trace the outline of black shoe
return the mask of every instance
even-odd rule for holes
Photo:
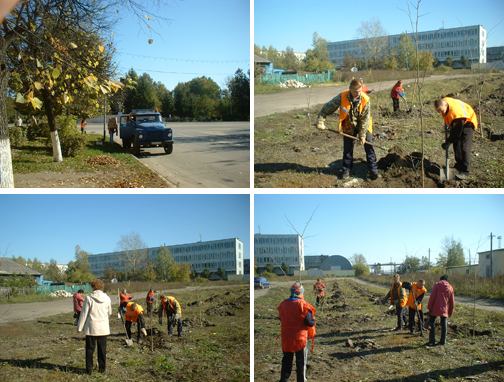
[[[382,175],[377,171],[370,171],[368,174],[368,178],[372,180],[376,180],[377,179],[382,178]]]
[[[350,176],[349,172],[343,172],[342,179],[348,179]]]
[[[436,344],[431,342],[429,342],[424,345],[426,346],[430,346],[431,347],[436,346]]]
[[[399,327],[398,327],[397,327],[391,331],[399,331],[403,329]]]

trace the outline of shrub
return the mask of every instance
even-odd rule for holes
[[[46,137],[48,138],[50,136],[49,131],[50,131],[49,126],[47,122],[39,122],[36,126],[32,126],[30,125],[27,130],[27,136],[28,140],[32,141],[40,137]]]
[[[86,137],[82,134],[76,129],[77,119],[75,116],[71,116],[67,117],[60,116],[56,118],[60,142],[62,153],[65,156],[75,157],[84,151],[87,141]]]
[[[9,133],[10,143],[12,147],[20,147],[24,145],[27,141],[27,132],[25,127],[15,126],[11,126],[13,127],[9,127]]]
[[[440,65],[437,69],[441,71],[452,71],[453,69],[453,68],[448,66]]]

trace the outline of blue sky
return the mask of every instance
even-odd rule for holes
[[[504,236],[504,194],[496,195],[479,194],[455,195],[406,195],[402,194],[384,195],[361,194],[357,195],[254,195],[254,234],[259,232],[258,224],[262,234],[296,234],[287,220],[291,221],[296,230],[301,234],[314,211],[314,215],[305,232],[305,255],[340,255],[348,258],[355,253],[362,253],[369,264],[377,263],[402,262],[406,255],[418,257],[427,256],[431,248],[431,262],[435,262],[438,255],[441,251],[441,242],[447,236],[461,241],[468,261],[468,250],[471,250],[472,261],[480,243],[479,252],[490,250],[490,232],[497,236]],[[493,248],[498,248],[498,240],[494,237]]]
[[[413,31],[409,17],[398,8],[407,10],[407,0],[362,0],[354,3],[326,0],[311,2],[292,0],[288,2],[271,0],[254,0],[254,43],[262,47],[271,45],[278,50],[284,50],[288,45],[296,52],[304,52],[311,48],[313,33],[317,32],[319,36],[329,41],[341,41],[355,39],[362,21],[369,21],[374,17],[379,19],[387,34],[398,34]],[[443,26],[447,28],[475,25],[482,25],[488,32],[487,47],[504,46],[504,0],[480,0],[476,2],[472,0],[423,0],[420,4],[420,15],[425,15],[419,19],[419,31],[437,30]],[[412,13],[416,11],[411,7]],[[416,5],[417,1],[411,1]]]
[[[171,91],[180,82],[188,82],[192,79],[203,76],[212,78],[221,88],[225,88],[226,78],[233,77],[237,69],[241,68],[246,74],[250,67],[250,0],[168,0],[169,6],[156,7],[150,4],[149,8],[155,15],[170,19],[169,23],[162,22],[155,16],[148,23],[154,33],[139,25],[137,18],[119,8],[120,21],[113,30],[113,40],[116,44],[117,53],[116,60],[121,72],[126,73],[130,68],[134,68],[139,76],[146,71],[155,81],[161,81]],[[153,40],[152,44],[147,43],[149,39]]]
[[[250,258],[250,195],[155,195],[151,194],[123,195],[61,195],[0,195],[0,209],[2,218],[0,220],[0,253],[8,257],[19,256],[32,259],[36,256],[40,262],[48,262],[53,258],[63,265],[74,259],[76,245],[92,254],[115,251],[122,235],[138,232],[148,247],[199,242],[201,233],[203,241],[233,238],[238,237],[244,244],[244,258]]]

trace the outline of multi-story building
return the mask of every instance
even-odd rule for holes
[[[504,60],[504,46],[500,46],[496,47],[487,47],[487,62],[502,61]]]
[[[174,260],[178,263],[186,263],[191,265],[191,269],[200,275],[206,267],[212,272],[216,273],[219,267],[225,270],[227,275],[244,275],[244,266],[243,243],[237,238],[173,245],[165,245],[170,251]],[[114,270],[121,271],[125,269],[123,265],[121,252],[108,253],[98,254],[89,256],[89,262],[91,266],[90,272],[98,277],[104,277],[105,269],[107,266]],[[155,261],[159,247],[147,248],[147,254],[150,260]]]
[[[254,259],[259,273],[262,272],[268,263],[272,263],[275,267],[275,273],[283,274],[278,268],[285,262],[289,267],[289,273],[293,274],[294,270],[305,270],[304,257],[304,246],[302,237],[298,235],[272,235],[254,234]]]
[[[461,59],[462,54],[468,59],[470,63],[487,63],[487,49],[486,45],[487,33],[483,26],[479,25],[472,26],[435,30],[422,32],[418,32],[418,46],[420,51],[433,51],[433,58],[443,63],[449,55],[456,61]],[[351,57],[360,59],[365,58],[362,47],[364,46],[364,39],[351,40],[336,42],[328,42],[327,47],[330,56],[329,60],[340,69],[343,65],[344,59],[347,54]],[[389,52],[399,45],[399,40],[400,34],[388,36],[384,38],[384,42]],[[414,43],[415,39],[413,34],[409,33]]]

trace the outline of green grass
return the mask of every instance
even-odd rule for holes
[[[60,297],[53,297],[49,295],[39,294],[34,294],[30,295],[26,295],[24,297],[23,295],[12,297],[9,298],[5,297],[0,298],[0,304],[26,303],[37,302],[51,301],[56,300],[62,298]]]

